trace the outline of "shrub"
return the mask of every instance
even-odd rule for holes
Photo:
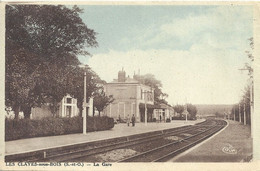
[[[170,118],[168,118],[167,117],[166,122],[171,122]]]
[[[156,118],[153,118],[153,122],[156,122]]]
[[[102,117],[88,117],[87,120],[87,131],[89,132],[94,131],[98,131],[110,129],[114,127],[114,119],[112,118],[106,117],[108,116],[104,116]]]
[[[40,120],[21,119],[19,120],[7,119],[6,117],[5,122],[5,141],[15,140],[18,139],[36,137],[49,136],[69,134],[76,133],[81,133],[82,131],[82,117],[64,118],[57,118],[47,117],[49,118],[44,118]],[[113,118],[110,118],[106,116],[102,117],[88,117],[87,120],[87,132],[96,131],[106,130],[110,129],[114,127],[114,122]]]
[[[64,134],[78,133],[82,131],[82,117],[75,117],[71,118],[63,118],[64,123],[63,121],[64,126],[63,124],[64,130]]]

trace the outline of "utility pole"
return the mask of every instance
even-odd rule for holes
[[[144,95],[145,103],[145,126],[147,126],[147,99],[146,95],[147,97],[147,92],[144,92],[145,97]]]
[[[235,104],[234,111],[233,110],[234,118],[234,122],[235,120],[235,114],[236,110],[235,109],[236,109],[236,105]]]
[[[87,89],[87,77],[86,79],[87,73],[87,65],[78,65],[78,67],[83,68],[84,68],[84,91],[83,89],[84,97],[82,106],[83,108],[82,114],[83,122],[83,129],[82,131],[84,135],[86,135],[87,127],[87,107],[89,107],[89,104],[87,102],[87,95],[86,97]]]
[[[250,77],[249,81],[250,83],[249,82],[250,90],[250,112],[251,128],[251,137],[253,137],[253,119],[254,111],[253,92],[253,71],[251,67],[244,67],[246,68],[238,69],[242,71],[243,70],[248,70],[249,72]],[[245,118],[244,119],[244,125],[246,125]],[[244,117],[245,115],[245,107],[244,108]],[[252,62],[253,62],[251,59],[251,65],[252,67]],[[244,105],[245,106],[245,102]]]
[[[186,104],[186,113],[185,111],[186,115],[186,123],[187,121],[187,113],[188,115],[187,106],[187,102]]]
[[[228,120],[230,120],[230,113],[227,109]],[[226,110],[226,109],[225,108],[225,110]]]
[[[153,92],[145,91],[141,93],[144,94],[145,108],[145,126],[147,126],[147,97],[149,93],[153,94],[151,93]]]
[[[254,107],[253,92],[253,77],[251,74],[250,79],[250,116],[251,124],[250,122],[251,126],[251,137],[252,139],[254,134],[253,133],[253,124],[254,120],[253,122],[254,112]]]
[[[246,125],[246,115],[245,102],[245,97],[244,99],[244,125]]]
[[[86,70],[84,73],[84,93],[83,108],[83,134],[86,135],[87,123],[86,116],[87,118],[86,114],[88,104],[87,106],[87,101],[86,97],[87,99],[86,95],[87,91],[86,93]]]
[[[186,124],[187,122],[187,113],[188,115],[187,106],[187,97],[185,98],[186,104],[186,113],[185,111],[186,115]]]
[[[239,104],[239,121],[241,124],[241,115],[240,106],[240,102]]]

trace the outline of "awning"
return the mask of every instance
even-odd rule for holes
[[[159,107],[161,106],[157,105],[146,104],[146,107],[149,109],[156,109],[161,108]],[[140,103],[139,106],[139,108],[145,108],[145,104],[144,103]]]

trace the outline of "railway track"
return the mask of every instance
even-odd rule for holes
[[[76,146],[71,149],[50,152],[42,158],[33,158],[26,161],[42,161],[46,162],[50,161],[55,162],[73,162],[71,161],[80,162],[156,162],[165,161],[173,156],[178,154],[193,146],[207,138],[215,133],[224,127],[226,123],[225,121],[217,120],[206,120],[206,121],[195,125],[176,128],[172,129],[137,135],[130,136],[126,138],[122,138],[115,141],[109,140],[103,142],[99,142],[86,145],[82,145]],[[113,159],[103,159],[98,156],[124,149],[130,149],[136,152],[135,154]],[[118,154],[119,157],[122,154]]]
[[[224,125],[223,121],[208,120],[206,122],[192,126],[184,127],[158,135],[154,135],[142,137],[137,139],[130,140],[126,142],[120,142],[115,144],[111,144],[104,146],[80,152],[76,152],[68,157],[60,156],[61,161],[72,161],[97,162],[104,162],[104,158],[103,160],[96,156],[116,151],[118,149],[131,149],[138,152],[137,154],[121,159],[117,160],[107,160],[114,162],[139,162],[164,161],[195,145],[220,130]],[[166,138],[173,138],[173,140],[169,140]]]
[[[77,150],[73,152],[59,154],[50,156],[44,159],[44,161],[54,161],[58,162],[77,161],[89,161],[85,159],[87,158],[85,157],[90,157],[94,155],[100,154],[117,149],[128,148],[128,147],[137,145],[148,142],[156,141],[161,138],[167,136],[171,136],[177,134],[184,133],[195,128],[197,125],[195,126],[188,126],[176,128],[172,130],[166,130],[158,134],[154,134],[141,137],[127,139],[127,141],[121,141],[114,143],[110,143],[90,148]],[[207,125],[207,121],[203,124]]]
[[[214,134],[223,128],[226,124],[224,121],[218,121],[216,125],[212,126],[205,130],[200,132],[200,131],[195,130],[190,134],[192,135],[182,139],[182,141],[175,141],[158,147],[130,157],[117,161],[118,162],[161,162],[166,161],[186,150],[192,147],[206,139]]]

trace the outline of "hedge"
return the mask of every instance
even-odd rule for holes
[[[172,120],[186,120],[186,117],[172,117]],[[187,120],[196,120],[196,118],[192,118],[188,117]]]
[[[49,118],[44,118],[40,120],[21,119],[19,120],[7,119],[6,117],[5,122],[5,141],[15,140],[20,139],[36,137],[50,136],[70,134],[77,133],[81,133],[82,131],[82,117],[64,118],[59,118],[47,117]],[[110,129],[114,127],[114,119],[106,116],[102,116],[104,117],[88,117],[87,120],[87,132],[106,130]]]

